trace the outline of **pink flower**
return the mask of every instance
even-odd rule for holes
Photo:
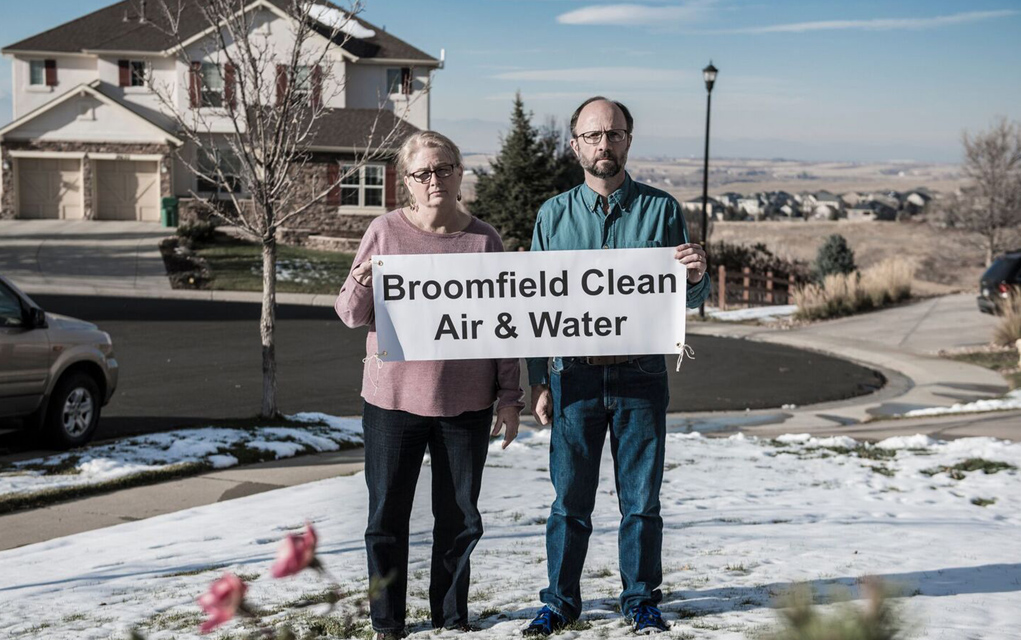
[[[233,618],[235,614],[242,605],[243,600],[247,587],[241,579],[230,573],[226,573],[211,585],[208,591],[200,596],[197,600],[198,604],[209,617],[200,627],[200,633],[204,634]]]
[[[274,563],[270,569],[274,578],[281,578],[294,575],[309,567],[317,564],[315,553],[317,538],[316,534],[310,523],[306,523],[306,529],[302,535],[290,534],[281,543]]]

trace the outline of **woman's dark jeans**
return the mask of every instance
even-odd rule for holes
[[[493,408],[463,413],[455,417],[424,417],[402,411],[383,409],[365,402],[363,414],[365,454],[365,477],[369,493],[369,513],[365,537],[370,579],[384,579],[386,583],[369,605],[373,630],[398,632],[405,628],[410,518],[416,486],[426,449],[430,451],[432,478],[432,506],[434,519],[431,576],[429,594],[433,627],[453,627],[468,622],[467,602],[470,579],[470,555],[484,532],[477,504],[488,447]]]

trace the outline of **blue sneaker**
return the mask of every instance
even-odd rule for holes
[[[669,625],[663,620],[661,612],[657,607],[647,604],[641,604],[630,609],[627,615],[627,620],[632,626],[632,631],[637,634],[649,634],[663,632],[669,630]]]
[[[522,633],[525,636],[549,636],[561,630],[571,622],[568,619],[553,610],[548,605],[543,607],[529,625]]]

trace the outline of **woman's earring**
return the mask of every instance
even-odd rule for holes
[[[413,212],[417,212],[418,208],[418,204],[417,201],[412,201],[410,208]]]
[[[459,203],[462,199],[462,195],[460,191],[458,191],[456,198],[456,199]]]

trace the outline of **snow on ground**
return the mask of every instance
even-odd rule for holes
[[[918,417],[967,413],[1021,409],[1021,389],[1015,389],[1002,398],[990,399],[985,399],[967,403],[958,403],[948,407],[937,407],[912,410],[905,413],[903,417]]]
[[[748,438],[708,439],[695,434],[670,434],[662,499],[665,524],[663,607],[674,628],[668,637],[731,639],[750,637],[777,621],[776,599],[795,583],[807,582],[821,592],[858,596],[858,579],[874,573],[903,594],[896,602],[915,630],[915,638],[1004,640],[1017,638],[1021,622],[1021,478],[1017,470],[951,472],[950,467],[972,457],[1021,467],[1021,445],[985,438],[935,442],[921,436],[859,446],[851,440],[791,436],[773,442]],[[270,580],[268,570],[280,538],[309,519],[319,530],[320,557],[349,594],[364,593],[366,491],[360,474],[288,488],[0,552],[0,635],[13,638],[82,639],[121,637],[126,624],[140,622],[150,638],[192,638],[201,619],[193,599],[227,568],[250,580],[250,602],[273,613],[306,594],[317,594],[326,586],[310,571],[288,580]],[[537,591],[546,584],[544,525],[552,495],[547,469],[548,431],[525,432],[505,452],[491,446],[481,501],[487,532],[474,554],[470,608],[482,629],[472,638],[513,638],[538,609]],[[618,511],[613,491],[612,462],[606,446],[583,586],[588,631],[563,633],[560,638],[621,638],[630,635],[614,609],[620,584],[616,571]],[[412,638],[454,638],[462,635],[429,630],[427,596],[431,518],[429,500],[430,468],[422,469],[412,522],[409,605]],[[234,621],[212,637],[240,637],[241,626]]]
[[[707,315],[717,320],[737,322],[741,321],[754,320],[766,321],[790,317],[797,311],[797,305],[774,305],[776,306],[753,307],[745,309],[737,309],[725,311],[717,310],[710,308],[707,309]],[[689,314],[692,311],[698,312],[697,310],[689,310]]]
[[[288,416],[292,421],[308,423],[304,428],[269,427],[250,429],[214,428],[185,429],[121,439],[111,444],[91,446],[71,452],[7,464],[0,472],[0,495],[30,494],[42,491],[101,483],[141,473],[155,471],[186,463],[207,463],[213,468],[225,468],[239,464],[235,455],[245,448],[274,453],[277,460],[306,452],[337,451],[341,446],[362,443],[361,418],[340,418],[312,412]]]

